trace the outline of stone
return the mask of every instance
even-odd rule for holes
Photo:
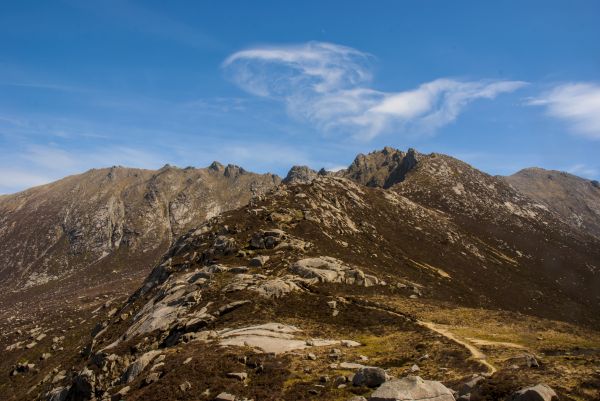
[[[368,400],[364,397],[360,396],[354,396],[350,398],[349,397],[348,401],[366,401]]]
[[[253,258],[249,261],[249,266],[252,267],[264,267],[265,263],[270,259],[269,256],[263,255],[259,256],[257,256]]]
[[[148,385],[155,382],[159,381],[161,375],[160,372],[152,372],[146,377],[144,381]]]
[[[226,375],[228,378],[232,378],[236,379],[240,381],[246,381],[248,377],[248,374],[245,372],[231,372]]]
[[[352,382],[353,386],[365,386],[373,388],[379,386],[384,383],[387,379],[387,375],[385,371],[381,368],[377,367],[363,367],[358,370],[355,375]]]
[[[440,401],[455,401],[452,391],[439,382],[424,380],[417,376],[409,376],[401,379],[392,380],[384,383],[370,395],[369,401],[417,401],[421,400]]]
[[[247,273],[249,269],[245,266],[238,266],[236,267],[232,267],[227,271],[233,274],[240,274]]]
[[[236,397],[234,395],[224,392],[222,392],[216,396],[214,400],[217,401],[236,401]]]
[[[458,394],[461,395],[468,394],[472,392],[479,383],[485,380],[486,379],[482,376],[478,375],[474,375],[472,378],[460,384],[458,388]]]
[[[522,389],[514,393],[506,399],[509,401],[558,401],[559,399],[557,395],[553,389],[548,386],[544,384],[538,384],[538,385]]]
[[[253,289],[260,295],[266,298],[280,298],[289,293],[297,291],[301,291],[301,287],[295,282],[290,279],[286,279],[287,276],[282,278],[276,278],[262,282],[253,288],[249,286],[249,289]]]
[[[343,362],[339,364],[339,367],[342,369],[346,369],[353,370],[368,367],[362,364],[349,362]]]
[[[217,310],[217,314],[221,316],[231,312],[234,310],[239,308],[247,304],[251,303],[251,301],[249,300],[238,300],[240,301],[235,301],[222,306]]]
[[[214,242],[213,247],[216,251],[225,255],[231,255],[237,253],[238,248],[234,239],[223,235],[219,235]]]
[[[63,371],[58,372],[52,379],[51,383],[54,384],[55,384],[65,379],[66,377],[66,371],[63,370]]]
[[[414,372],[418,372],[420,369],[418,365],[414,364],[413,364],[410,369],[410,371],[414,373]]]
[[[539,368],[539,363],[534,355],[528,354],[526,353],[519,356],[509,359],[505,362],[509,365],[515,365],[519,367],[534,368]]]
[[[91,398],[93,394],[95,389],[96,379],[94,372],[86,368],[85,368],[80,372],[78,373],[73,380],[73,385],[69,394],[70,397],[77,400],[81,399],[83,400]]]
[[[190,361],[191,363],[192,357],[190,357],[186,358],[183,362],[183,365],[185,365],[189,363]]]
[[[331,257],[322,256],[316,257],[301,259],[296,262],[289,267],[290,272],[313,282],[354,284],[367,287],[381,283],[375,276],[365,274],[362,270],[345,265],[342,261]]]
[[[333,380],[334,385],[340,387],[338,386],[344,384],[348,381],[347,380],[346,376],[340,375],[338,376],[336,376]]]
[[[116,393],[117,395],[121,396],[125,396],[130,390],[131,389],[130,386],[125,386]]]
[[[187,391],[187,390],[191,389],[192,386],[190,382],[188,381],[186,381],[179,385],[179,389],[183,392]]]
[[[235,329],[224,329],[217,332],[220,345],[225,346],[247,346],[257,348],[266,353],[280,354],[285,352],[304,349],[308,347],[307,341],[298,339],[294,335],[301,331],[293,326],[277,323],[265,323],[265,324]],[[312,342],[313,346],[326,346],[335,344],[336,340],[321,340],[313,339]]]
[[[271,229],[267,230],[262,230],[258,232],[254,233],[250,241],[250,247],[257,249],[270,249],[274,248],[283,241],[286,236],[285,232],[281,230],[277,229]]]
[[[313,353],[309,353],[308,355],[307,353],[307,358],[310,360],[316,360],[317,358],[315,354]]]
[[[350,348],[355,347],[361,346],[362,344],[358,342],[351,340],[341,340],[340,343],[342,346]]]

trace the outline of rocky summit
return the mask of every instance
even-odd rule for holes
[[[561,212],[558,197],[541,197],[521,189],[509,179],[490,176],[450,156],[386,149],[357,157],[348,168],[331,174],[296,166],[282,183],[276,176],[250,174],[237,167],[214,164],[206,169],[177,169],[169,166],[157,172],[123,169],[97,170],[1,199],[4,268],[1,278],[18,290],[6,300],[35,295],[27,309],[1,308],[6,315],[1,327],[0,398],[10,400],[436,400],[597,400],[600,396],[600,239],[588,230],[579,228]],[[43,314],[36,313],[41,298],[57,308],[46,307]]]

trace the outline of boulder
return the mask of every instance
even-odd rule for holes
[[[297,283],[290,279],[285,278],[275,278],[271,280],[266,281],[253,288],[257,293],[263,297],[268,298],[280,298],[289,293],[296,291],[301,291],[301,287],[299,287]]]
[[[250,247],[257,249],[270,249],[274,248],[283,241],[286,237],[285,232],[279,229],[270,229],[268,230],[262,230],[258,232],[254,233],[250,241]]]
[[[91,398],[95,390],[96,378],[94,372],[89,369],[85,368],[73,379],[73,384],[69,392],[68,397],[69,399],[80,400],[86,400]]]
[[[225,255],[231,255],[237,253],[238,248],[234,239],[223,235],[219,235],[216,239],[213,246],[214,250]]]
[[[384,383],[387,379],[387,375],[385,371],[381,368],[377,367],[361,367],[356,373],[353,378],[352,384],[355,386],[365,386],[373,388],[379,386]]]
[[[439,382],[424,380],[417,376],[409,376],[404,378],[385,382],[376,390],[372,394],[368,401],[417,401],[421,400],[434,401],[455,401],[452,391]]]
[[[265,263],[269,260],[269,256],[263,255],[259,256],[257,256],[253,258],[249,261],[249,266],[252,267],[263,267]]]
[[[191,389],[192,386],[190,382],[189,381],[185,381],[179,385],[179,389],[183,392],[185,392],[190,389]]]
[[[480,382],[484,381],[486,379],[482,376],[478,375],[474,375],[473,377],[465,381],[459,385],[458,390],[458,394],[462,396],[473,392],[474,389],[478,386]]]
[[[520,368],[539,368],[539,363],[534,355],[529,354],[525,353],[516,357],[511,358],[506,361],[506,364],[511,366],[515,365]]]
[[[230,378],[236,379],[240,381],[246,381],[248,377],[248,374],[245,372],[229,372],[231,373],[227,373],[227,377]]]
[[[239,266],[235,267],[231,267],[228,271],[233,274],[243,274],[248,272],[248,267],[244,266]]]
[[[236,401],[236,397],[234,395],[224,392],[222,392],[216,396],[214,400],[217,401]]]
[[[289,271],[303,278],[311,280],[315,282],[334,283],[354,284],[367,287],[373,285],[380,284],[379,280],[374,276],[366,274],[361,270],[346,265],[341,261],[332,257],[323,256],[319,257],[307,258],[299,260],[289,267]]]
[[[508,396],[507,401],[558,401],[559,399],[557,395],[552,388],[544,384],[538,384],[538,385],[522,389],[514,393],[509,397]]]

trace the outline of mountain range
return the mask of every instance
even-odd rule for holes
[[[0,362],[2,399],[41,399],[64,400],[109,399],[145,400],[192,399],[394,399],[389,394],[408,384],[433,397],[478,401],[519,397],[518,392],[543,384],[567,401],[600,397],[600,290],[600,189],[597,182],[558,172],[530,168],[507,177],[490,176],[451,156],[388,148],[357,157],[348,168],[334,172],[294,166],[283,180],[274,175],[249,173],[237,166],[214,163],[205,169],[165,167],[156,171],[122,168],[99,169],[0,198],[0,265],[1,345],[7,356]],[[427,380],[409,379],[415,373]]]

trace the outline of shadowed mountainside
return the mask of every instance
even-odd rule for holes
[[[179,169],[168,165],[157,171],[117,167],[91,170],[83,174],[68,177],[56,182],[0,198],[0,287],[4,296],[13,299],[47,296],[54,297],[57,291],[77,292],[98,287],[124,286],[132,279],[135,286],[172,243],[173,239],[209,218],[247,203],[252,196],[262,193],[281,182],[277,176],[250,173],[234,165],[224,166],[216,162],[207,168],[197,169],[193,168]]]

